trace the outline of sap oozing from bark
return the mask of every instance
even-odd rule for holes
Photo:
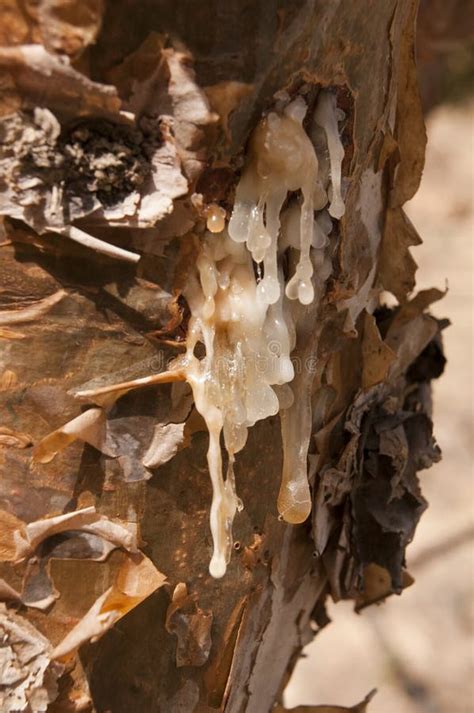
[[[330,166],[331,188],[329,214],[336,219],[341,219],[345,212],[345,207],[341,193],[341,169],[344,156],[344,149],[339,135],[338,126],[338,113],[335,95],[328,91],[322,91],[319,95],[314,117],[317,124],[324,129],[326,136],[329,155]]]
[[[224,575],[232,545],[232,522],[236,511],[241,506],[235,491],[233,468],[234,455],[245,446],[248,428],[257,421],[278,413],[281,404],[272,386],[285,384],[292,380],[294,373],[290,357],[292,343],[289,330],[283,314],[283,296],[270,306],[262,300],[256,284],[251,257],[244,245],[235,244],[226,233],[214,236],[208,232],[203,241],[197,264],[198,275],[192,276],[184,292],[191,310],[186,354],[178,360],[179,367],[184,368],[193,391],[196,407],[205,419],[210,438],[208,460],[213,489],[213,500],[211,510],[211,528],[214,544],[214,552],[210,567],[211,575],[218,577]],[[220,442],[222,432],[229,457],[228,477],[223,478]],[[195,349],[200,342],[205,347],[205,355],[201,360],[195,356]]]
[[[288,300],[298,301],[302,306],[294,311],[304,326],[310,319],[313,329],[322,288],[332,269],[324,251],[332,224],[327,212],[321,212],[315,221],[314,210],[320,210],[327,204],[327,196],[318,179],[318,157],[302,125],[307,108],[303,100],[297,97],[281,114],[271,113],[258,125],[251,139],[249,159],[237,187],[233,211],[226,231],[224,210],[212,204],[207,211],[207,231],[201,244],[196,273],[190,276],[185,292],[191,311],[186,354],[176,361],[176,367],[183,369],[192,388],[197,409],[204,417],[209,433],[208,463],[213,489],[210,523],[214,546],[209,572],[217,578],[224,575],[232,547],[232,523],[236,512],[242,505],[236,494],[233,467],[235,456],[245,445],[248,428],[257,421],[281,412],[284,459],[282,483],[278,504],[280,515],[290,523],[299,523],[306,519],[312,509],[307,474],[307,455],[311,432],[311,386],[313,375],[305,366],[295,382],[297,400],[288,384],[294,380],[294,370],[290,355],[295,343],[295,330]],[[344,207],[340,193],[341,145],[337,129],[336,105],[332,95],[323,91],[315,118],[326,131],[331,171],[332,197],[329,213],[334,217],[341,217]],[[278,256],[289,247],[300,251],[293,275],[286,284]],[[229,464],[225,479],[222,472],[221,433],[229,456]],[[282,211],[289,194],[297,191],[302,195]],[[253,261],[263,265],[263,277],[255,278]],[[199,359],[195,352],[201,342],[206,354]]]
[[[264,277],[257,286],[263,300],[270,305],[279,299],[280,289],[277,272],[278,238],[280,227],[280,213],[289,191],[301,190],[302,198],[300,225],[300,258],[295,273],[286,286],[286,296],[307,305],[313,301],[314,292],[311,280],[313,269],[309,254],[313,230],[314,194],[317,189],[318,160],[310,140],[303,129],[302,122],[306,112],[306,103],[299,97],[284,110],[283,114],[270,113],[255,130],[250,147],[250,160],[237,187],[234,209],[229,224],[229,235],[237,242],[245,242],[254,260],[264,265]]]
[[[340,191],[341,145],[337,130],[336,104],[331,94],[323,91],[314,115],[327,136],[332,192],[329,213],[324,209],[328,197],[318,177],[319,162],[315,150],[302,125],[307,106],[300,97],[286,107],[281,114],[272,113],[260,122],[251,138],[249,160],[238,183],[232,216],[226,229],[226,210],[213,203],[206,210],[207,229],[200,243],[195,270],[190,273],[184,291],[191,313],[185,355],[178,357],[168,371],[101,388],[77,392],[77,398],[91,399],[105,408],[133,388],[185,379],[191,385],[197,410],[202,414],[209,432],[208,464],[213,488],[210,522],[214,548],[209,570],[214,577],[223,577],[232,550],[232,524],[237,510],[243,507],[236,493],[233,468],[236,455],[246,444],[248,428],[266,417],[281,414],[283,450],[283,473],[277,508],[282,518],[291,523],[302,523],[310,513],[311,500],[307,474],[307,455],[312,430],[311,391],[318,336],[317,320],[319,301],[332,268],[326,249],[332,226],[331,216],[342,215]],[[43,440],[37,449],[37,458],[44,463],[77,437],[89,442],[83,420],[94,416],[90,410]],[[291,279],[285,284],[282,255],[288,251]],[[228,455],[227,473],[224,478],[220,439],[222,434]],[[299,372],[296,376],[290,355],[298,339]],[[82,241],[81,230],[69,236]],[[324,154],[326,144],[317,142]],[[134,260],[132,253],[121,257]]]

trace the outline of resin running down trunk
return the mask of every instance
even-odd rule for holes
[[[0,601],[0,629],[9,669],[0,681],[0,709],[84,711],[194,713],[281,713],[283,689],[303,647],[325,622],[324,601],[352,598],[360,608],[401,590],[412,580],[405,568],[405,551],[425,506],[416,471],[440,457],[431,430],[429,382],[442,371],[441,323],[426,312],[440,291],[414,292],[416,267],[408,249],[419,240],[402,207],[417,189],[423,165],[424,127],[418,99],[414,60],[415,1],[397,0],[373,4],[292,0],[183,3],[160,0],[91,2],[38,0],[33,9],[11,1],[0,34],[0,213],[4,218],[0,242]],[[382,301],[387,291],[395,297],[391,310]]]

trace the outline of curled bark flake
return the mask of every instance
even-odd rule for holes
[[[109,77],[119,88],[121,95],[125,97],[128,108],[139,116],[148,113],[157,114],[170,121],[184,172],[189,181],[194,181],[203,169],[207,147],[205,148],[206,133],[216,125],[219,117],[210,110],[209,103],[205,93],[195,81],[191,55],[168,46],[169,42],[166,37],[152,31],[143,41],[139,48],[127,57],[120,65],[109,72]]]
[[[96,641],[119,620],[165,583],[166,577],[158,571],[151,561],[141,553],[128,557],[118,572],[115,583],[100,596],[86,614],[53,651],[52,656],[53,660],[68,660],[82,644],[88,641]]]
[[[380,282],[386,290],[394,294],[400,302],[404,302],[407,296],[413,289],[415,285],[415,273],[417,269],[417,265],[408,248],[421,244],[421,239],[416,230],[402,209],[398,206],[388,208],[385,218],[385,224],[383,240],[383,246],[379,262],[378,275]]]
[[[10,537],[2,543],[2,559],[12,560],[11,552],[12,544],[16,546],[15,561],[27,560],[22,592],[17,598],[26,606],[45,610],[60,596],[60,592],[55,589],[50,570],[52,560],[90,560],[103,563],[113,550],[120,548],[126,552],[125,559],[119,570],[116,582],[102,597],[84,626],[86,632],[95,627],[102,633],[127,611],[135,606],[165,581],[164,576],[159,573],[151,562],[138,549],[135,529],[96,513],[94,506],[77,511],[19,526],[16,518],[9,523]],[[77,636],[86,636],[81,628],[70,640],[77,641]],[[99,616],[102,612],[107,612],[110,605],[115,614]],[[13,519],[3,512],[7,523]],[[18,529],[10,533],[15,523]],[[5,589],[5,596],[12,593]],[[69,642],[64,648],[72,646]]]
[[[186,176],[192,181],[196,180],[204,167],[206,154],[204,146],[205,134],[206,129],[215,125],[219,117],[210,111],[209,104],[205,94],[196,83],[192,69],[190,56],[182,52],[177,52],[170,48],[163,51],[170,75],[169,90],[173,111],[175,133],[180,154]]]
[[[156,468],[172,459],[180,448],[185,447],[183,443],[185,439],[184,429],[185,423],[170,423],[168,424],[158,424],[155,428],[153,439],[143,459],[143,465],[147,468]]]
[[[77,530],[97,535],[114,544],[115,547],[120,547],[132,553],[138,553],[136,533],[124,524],[112,521],[107,516],[96,513],[93,506],[62,515],[46,518],[29,523],[18,529],[15,534],[15,540],[17,548],[15,560],[20,561],[31,556],[42,542],[53,535],[69,531]]]
[[[366,389],[386,380],[390,366],[396,358],[395,354],[389,346],[385,344],[381,337],[374,317],[366,312],[364,319],[364,335],[362,343],[362,387]]]
[[[92,445],[100,450],[103,446],[105,439],[105,413],[99,408],[90,408],[60,428],[54,431],[40,441],[36,446],[33,453],[34,460],[39,463],[49,463],[59,452],[78,439]]]
[[[110,405],[122,396],[132,390],[153,385],[167,383],[180,382],[185,380],[185,375],[183,370],[179,369],[162,372],[158,374],[143,377],[120,383],[102,387],[91,389],[76,391],[74,395],[78,400],[91,401],[101,405]]]
[[[355,602],[355,609],[357,612],[370,605],[381,602],[392,593],[393,589],[390,573],[383,567],[374,563],[371,563],[364,568],[363,575],[363,587],[356,597]],[[402,570],[402,588],[405,589],[413,584],[414,580],[406,570]]]

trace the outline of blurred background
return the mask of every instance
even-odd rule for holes
[[[413,586],[382,604],[355,614],[349,601],[330,605],[328,613],[333,622],[319,633],[298,664],[285,694],[285,706],[328,703],[351,707],[375,687],[379,690],[369,707],[370,713],[474,713],[474,480],[473,382],[474,194],[474,2],[462,0],[431,0],[421,3],[418,34],[418,57],[421,93],[426,116],[428,143],[424,176],[419,191],[405,209],[425,242],[411,251],[418,264],[417,289],[449,286],[448,295],[431,310],[438,317],[449,317],[452,324],[444,333],[444,345],[448,362],[444,375],[433,383],[435,434],[443,452],[443,461],[420,474],[423,492],[429,503],[407,555],[408,570],[416,580]]]

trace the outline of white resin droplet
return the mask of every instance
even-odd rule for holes
[[[330,169],[332,193],[330,202],[329,213],[332,217],[339,219],[345,214],[345,207],[341,192],[341,169],[344,156],[344,149],[339,135],[338,122],[338,112],[335,95],[329,91],[324,90],[319,94],[315,114],[315,120],[324,130],[326,134],[330,163]]]
[[[209,566],[209,572],[211,576],[217,579],[221,578],[226,574],[227,564],[222,554],[214,553],[212,556]]]
[[[264,277],[258,284],[258,293],[262,300],[264,302],[269,305],[276,303],[279,298],[280,294],[280,285],[274,277],[269,275]]]
[[[294,524],[303,522],[308,516],[311,510],[311,497],[307,474],[307,457],[312,428],[311,391],[313,376],[311,365],[315,363],[313,359],[317,346],[317,339],[314,332],[314,322],[317,312],[317,307],[315,303],[306,313],[304,327],[306,348],[301,355],[303,363],[303,367],[296,376],[291,387],[295,398],[287,408],[280,411],[283,448],[283,461],[282,478],[278,500],[278,511],[285,521]]]
[[[213,203],[208,206],[207,211],[207,219],[206,226],[209,231],[213,233],[219,233],[223,231],[225,227],[225,222],[226,214],[225,210],[221,207]]]
[[[294,524],[305,522],[311,510],[311,499],[307,473],[307,457],[311,431],[311,413],[310,394],[297,393],[298,400],[287,409],[281,411],[280,415],[282,427],[283,451],[284,456],[282,478],[278,500],[278,511],[285,521]]]

